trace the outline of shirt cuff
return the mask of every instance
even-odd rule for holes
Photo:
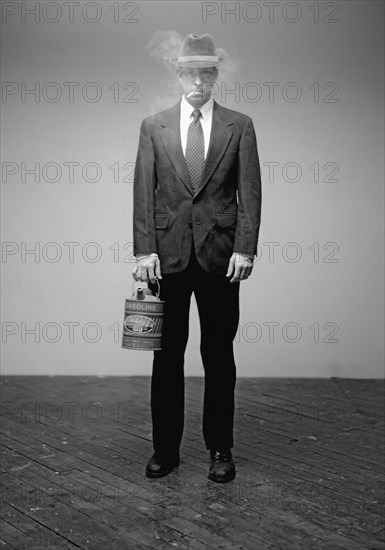
[[[253,255],[238,252],[234,252],[234,254],[239,254],[237,255],[242,256],[251,260],[252,261],[254,261],[254,256],[251,256]]]
[[[135,258],[138,260],[147,257],[153,256],[158,257],[158,254],[156,253],[140,253],[135,256]]]

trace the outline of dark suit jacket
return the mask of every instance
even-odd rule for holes
[[[176,273],[183,270],[188,264],[193,239],[197,258],[203,269],[216,274],[226,274],[229,260],[233,252],[243,253],[252,256],[256,255],[261,213],[261,183],[259,157],[252,118],[221,106],[214,101],[210,142],[202,178],[194,196],[180,140],[180,102],[171,108],[142,120],[134,179],[134,211],[133,220],[134,254],[158,252],[162,274]]]

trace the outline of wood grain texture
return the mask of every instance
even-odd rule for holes
[[[2,501],[0,547],[23,549],[152,549],[303,550],[379,550],[384,548],[384,384],[379,380],[323,379],[237,379],[233,451],[237,472],[236,480],[223,485],[208,481],[209,458],[201,434],[203,378],[186,378],[186,415],[180,465],[168,476],[159,480],[147,479],[143,472],[151,452],[150,377],[35,377],[7,376],[2,379],[1,455]]]

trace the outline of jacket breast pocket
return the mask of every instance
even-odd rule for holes
[[[157,213],[159,214],[155,214],[155,229],[167,229],[169,225],[169,218],[170,218],[169,214],[165,213]]]

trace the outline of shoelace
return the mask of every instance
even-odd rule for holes
[[[231,456],[226,453],[220,451],[216,451],[212,459],[213,461],[220,460],[230,462],[232,458]]]

